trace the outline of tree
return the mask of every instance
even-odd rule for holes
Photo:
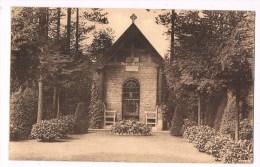
[[[101,58],[104,54],[107,49],[111,46],[114,38],[112,29],[103,29],[105,30],[95,31],[93,34],[94,40],[93,38],[92,42],[89,47],[88,51],[90,55],[92,61],[95,62]]]
[[[180,76],[174,86],[179,90],[186,89],[192,92],[196,92],[201,95],[208,96],[217,92],[234,92],[233,95],[237,96],[236,105],[236,125],[234,125],[236,133],[236,139],[238,139],[238,126],[239,96],[241,89],[243,92],[246,88],[241,86],[249,84],[242,84],[242,82],[250,83],[251,79],[252,69],[246,61],[245,56],[252,57],[252,45],[247,44],[252,40],[252,37],[241,32],[246,32],[241,27],[245,28],[245,22],[248,22],[246,18],[246,12],[226,11],[190,11],[179,15],[176,21],[175,31],[176,39],[176,43],[175,48],[178,59],[173,64],[178,71]],[[243,44],[239,38],[238,32],[244,34],[244,41],[248,41]],[[251,25],[250,31],[253,31]]]

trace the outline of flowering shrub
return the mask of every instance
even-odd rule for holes
[[[242,140],[246,140],[244,139],[251,140],[253,137],[253,122],[248,119],[245,119],[241,121],[240,124],[240,133],[239,133],[241,141]]]
[[[237,141],[226,135],[222,135],[215,132],[215,130],[209,127],[205,126],[191,126],[193,127],[189,127],[184,131],[183,136],[184,138],[188,139],[189,142],[193,143],[196,148],[201,152],[205,152],[212,155],[216,158],[217,161],[221,161],[225,163],[252,163],[253,159],[253,148],[252,144],[253,140],[241,140],[237,140]],[[250,136],[250,130],[246,131],[245,132],[241,134],[248,134],[246,135],[241,135],[244,136]],[[248,123],[243,123],[246,125],[243,127],[247,127]]]
[[[196,148],[201,152],[205,152],[206,151],[205,148],[206,143],[212,138],[214,138],[216,134],[215,130],[213,128],[206,126],[199,126],[198,130],[199,130],[196,136],[194,141],[192,142],[194,143]]]
[[[216,159],[217,161],[221,161],[222,156],[221,151],[223,149],[225,149],[225,147],[230,140],[233,140],[230,137],[222,135],[216,135],[216,136],[212,138],[206,143],[205,147],[206,153],[213,155]]]
[[[66,138],[68,133],[70,129],[70,124],[64,120],[62,119],[52,119],[50,120],[44,120],[39,123],[33,125],[33,127],[31,133],[31,138],[39,139],[41,141],[47,141],[49,142],[54,141],[58,139]]]
[[[221,156],[222,154],[221,160],[226,163],[252,163],[253,159],[253,153],[252,140],[240,140],[234,141],[236,140],[230,140],[220,152]]]
[[[195,126],[189,127],[185,130],[184,134],[184,138],[187,138],[189,142],[192,142],[199,151],[204,152],[206,151],[205,148],[206,143],[212,138],[214,137],[216,133],[214,129],[207,126],[203,126],[204,125],[200,126]]]
[[[198,128],[200,127],[196,126],[191,126],[193,127],[189,127],[184,131],[183,136],[186,140],[187,138],[190,143],[194,141],[198,133],[199,129]]]
[[[151,127],[140,122],[136,121],[132,119],[128,120],[124,120],[116,123],[115,125],[111,126],[110,133],[113,134],[124,135],[122,134],[131,135],[141,135],[146,136],[151,135]]]
[[[188,119],[184,119],[184,121],[183,119],[184,123],[181,130],[182,135],[183,135],[187,128],[190,127],[198,125],[197,124],[197,123]]]

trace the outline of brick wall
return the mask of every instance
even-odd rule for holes
[[[130,78],[133,78],[138,80],[140,84],[140,111],[139,118],[141,122],[144,118],[144,111],[155,111],[156,106],[157,88],[157,64],[153,62],[150,55],[146,54],[141,54],[140,60],[142,64],[139,68],[138,72],[133,72],[125,71],[125,67],[119,62],[115,62],[109,65],[104,68],[104,76],[105,82],[104,80],[105,92],[105,98],[107,109],[111,110],[115,110],[118,112],[117,115],[118,120],[122,120],[122,88],[125,81]]]

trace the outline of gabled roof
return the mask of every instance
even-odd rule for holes
[[[144,35],[134,23],[132,23],[129,27],[118,39],[106,52],[102,58],[98,60],[96,64],[98,69],[102,69],[106,64],[106,63],[114,57],[116,52],[120,50],[124,45],[127,40],[134,34],[135,38],[137,35],[139,39],[143,42],[146,47],[146,49],[153,53],[153,60],[154,58],[156,62],[161,65],[163,63],[164,59],[152,45]]]

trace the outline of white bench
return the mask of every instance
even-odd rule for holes
[[[114,125],[116,121],[116,115],[117,111],[111,110],[107,110],[105,104],[104,105],[104,126],[107,126]]]
[[[158,106],[156,106],[155,112],[145,112],[145,124],[148,125],[152,125],[150,126],[155,127],[157,125],[158,111]]]

